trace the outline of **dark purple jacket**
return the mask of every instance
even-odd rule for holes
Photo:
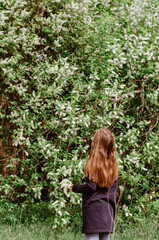
[[[77,193],[81,193],[83,194],[82,201],[82,209],[83,221],[82,232],[85,233],[101,233],[105,232],[106,233],[113,232],[113,223],[115,218],[116,208],[116,197],[118,184],[118,180],[115,180],[115,181],[112,187],[108,189],[106,188],[100,188],[95,182],[91,181],[87,178],[86,182],[87,183],[83,185],[79,184],[73,184],[72,191]]]

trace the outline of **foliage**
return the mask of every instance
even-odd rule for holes
[[[111,1],[97,0],[31,0],[3,0],[0,6],[1,10],[0,17],[1,26],[0,31],[0,47],[1,59],[0,66],[1,78],[0,89],[1,95],[0,99],[1,135],[0,145],[1,149],[0,182],[1,201],[7,200],[19,205],[24,204],[32,204],[44,200],[49,201],[49,208],[54,216],[54,228],[67,224],[79,217],[81,208],[81,197],[71,192],[63,192],[60,183],[64,178],[68,178],[70,182],[82,182],[84,178],[83,168],[88,156],[92,137],[98,128],[109,128],[115,135],[118,153],[119,171],[119,201],[123,209],[125,217],[131,219],[139,213],[145,216],[147,204],[158,198],[158,146],[158,90],[159,60],[158,56],[159,32],[159,8],[156,0]]]

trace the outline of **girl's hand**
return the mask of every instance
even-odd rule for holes
[[[72,186],[73,186],[72,184],[69,188],[69,190],[73,191],[72,190]]]

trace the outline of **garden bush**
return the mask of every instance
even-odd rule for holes
[[[158,47],[159,41],[159,7],[157,1],[153,0],[114,1],[94,0],[3,0],[0,4],[0,51],[1,55],[0,68],[1,75],[0,90],[0,116],[1,120],[0,133],[0,183],[1,203],[6,201],[19,206],[26,206],[46,200],[53,215],[53,228],[66,225],[75,219],[77,222],[81,214],[81,196],[61,190],[61,180],[66,179],[73,183],[84,181],[83,168],[89,154],[92,137],[98,128],[109,128],[115,136],[118,154],[119,172],[119,184],[118,203],[123,212],[123,217],[135,221],[140,217],[147,215],[149,207],[159,197],[158,190],[158,153],[159,149],[158,140],[158,109],[159,105],[158,96],[159,89],[158,85],[159,67]]]

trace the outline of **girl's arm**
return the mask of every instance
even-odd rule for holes
[[[72,185],[72,189],[70,189],[74,192],[79,193],[89,193],[94,192],[97,188],[97,184],[96,186],[95,182],[91,181],[89,181],[85,184],[74,184]]]

